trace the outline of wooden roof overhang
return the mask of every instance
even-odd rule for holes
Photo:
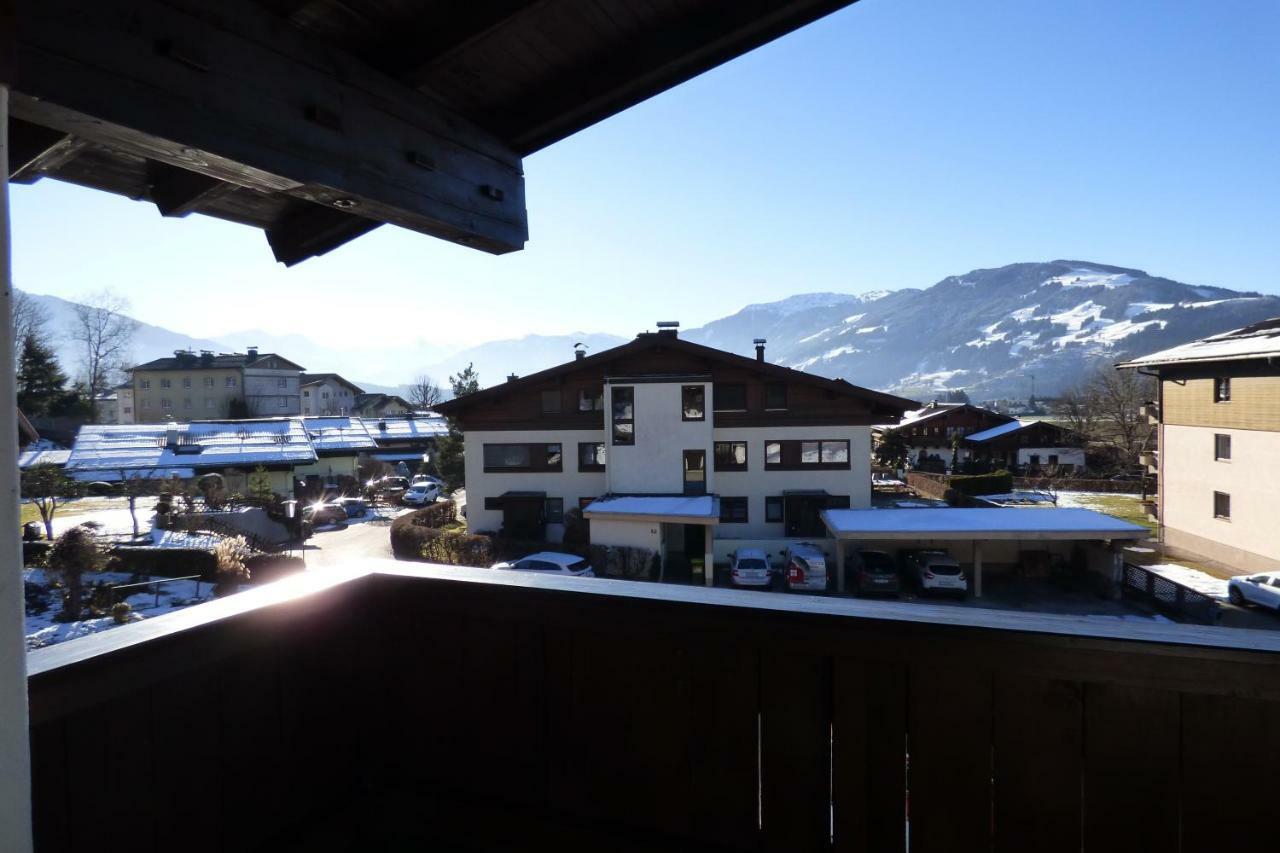
[[[263,229],[277,260],[290,265],[330,250],[387,222],[496,254],[522,249],[528,237],[522,157],[854,1],[842,0],[341,0],[0,0],[0,71],[12,82],[10,180],[23,184],[49,177],[152,202],[165,217],[200,213]]]

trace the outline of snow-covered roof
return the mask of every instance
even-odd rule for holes
[[[720,513],[719,499],[714,495],[692,496],[670,496],[644,495],[640,496],[605,496],[594,501],[583,510],[584,516],[590,518],[607,518],[612,517],[640,519],[645,518],[678,519],[696,522],[718,521]]]
[[[78,435],[67,465],[68,471],[98,471],[109,473],[136,469],[297,464],[315,461],[317,457],[300,418],[230,421],[194,421],[189,423],[113,425],[84,425]]]
[[[376,447],[376,441],[369,431],[368,425],[364,419],[346,416],[319,416],[302,418],[305,428],[312,445],[316,451],[357,450]]]
[[[1280,355],[1280,318],[1273,318],[1249,326],[1194,341],[1121,363],[1119,367],[1137,367],[1187,363],[1243,360]]]
[[[65,465],[71,452],[47,440],[42,439],[30,445],[18,455],[19,469],[25,469],[37,465],[46,464]]]
[[[1095,511],[1081,508],[1032,509],[1009,508],[867,509],[826,509],[820,514],[828,530],[838,538],[870,540],[921,539],[978,540],[1080,539],[1143,539],[1149,535],[1148,529]]]
[[[164,480],[176,477],[180,479],[190,479],[195,477],[195,469],[188,467],[170,467],[166,468],[107,469],[84,469],[69,472],[70,479],[80,482],[107,481],[113,481],[125,479],[152,480]]]
[[[363,418],[367,430],[377,442],[384,443],[435,438],[447,434],[448,428],[445,417],[432,415],[428,416],[416,415],[412,417],[403,417]]]
[[[1025,421],[1016,420],[973,434],[966,437],[969,442],[981,442],[1027,428],[1044,422],[1039,420]]]

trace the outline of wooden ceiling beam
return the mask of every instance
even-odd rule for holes
[[[235,189],[235,185],[200,173],[172,166],[162,162],[150,161],[147,168],[150,198],[164,217],[183,217],[198,210]]]
[[[75,157],[84,145],[83,141],[77,140],[67,133],[33,124],[16,118],[9,118],[9,179],[12,183],[31,184]]]
[[[308,258],[324,254],[376,228],[378,223],[365,218],[299,201],[287,211],[280,221],[266,230],[266,237],[277,261],[291,267]]]
[[[334,48],[314,42],[269,11],[244,0],[223,0],[215,5],[194,0],[17,0],[18,39],[12,113],[18,118],[153,161],[262,192],[283,194],[377,223],[387,222],[493,253],[521,250],[528,237],[521,158],[495,137],[415,91]]]

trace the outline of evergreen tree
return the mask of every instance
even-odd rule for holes
[[[18,405],[27,416],[42,416],[62,413],[67,406],[66,376],[61,369],[52,350],[38,340],[34,334],[28,334],[24,339],[19,359],[16,377]]]
[[[463,436],[452,417],[448,422],[449,429],[448,434],[437,439],[435,463],[440,475],[445,481],[447,488],[451,491],[465,486],[465,465]],[[479,377],[472,364],[468,364],[467,368],[448,378],[455,398],[480,390]]]

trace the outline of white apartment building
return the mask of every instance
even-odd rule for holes
[[[683,341],[671,330],[643,334],[626,344],[439,405],[437,410],[457,420],[465,434],[469,529],[556,541],[563,533],[565,511],[578,506],[589,521],[591,543],[647,548],[667,559],[725,559],[729,551],[746,544],[765,544],[778,551],[787,539],[819,539],[828,536],[818,514],[826,508],[870,507],[870,428],[918,406],[915,402],[765,362],[763,341],[754,359]]]
[[[354,413],[356,398],[364,394],[364,390],[335,373],[303,373],[299,380],[301,392],[301,413],[305,416],[346,416]]]
[[[1126,362],[1120,367],[1146,370],[1158,376],[1158,451],[1148,458],[1158,478],[1157,512],[1166,546],[1213,559],[1245,572],[1280,571],[1280,531],[1276,528],[1280,503],[1280,317]]]

